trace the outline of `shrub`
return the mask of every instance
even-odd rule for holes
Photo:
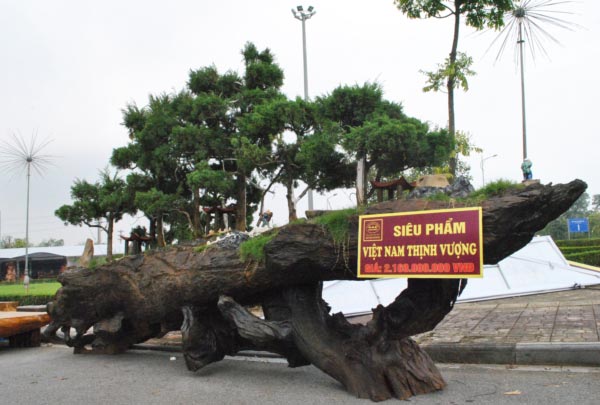
[[[559,246],[560,251],[565,255],[570,254],[581,253],[600,249],[600,246]]]
[[[592,246],[600,248],[600,238],[580,238],[582,239],[563,240],[559,240],[555,241],[558,247],[562,249],[564,247]]]
[[[589,265],[594,266],[600,267],[600,249],[595,249],[597,250],[593,250],[577,253],[565,254],[565,258],[570,261],[572,261]]]
[[[0,301],[15,301],[19,302],[19,306],[30,305],[45,305],[49,302],[53,300],[54,295],[12,295],[14,296],[8,295],[0,295]]]

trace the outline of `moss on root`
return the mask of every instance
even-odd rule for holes
[[[241,260],[244,261],[251,259],[257,261],[262,261],[265,255],[264,252],[264,247],[276,236],[278,232],[274,230],[267,233],[264,233],[249,239],[241,244],[239,248],[240,256]]]
[[[321,216],[319,216],[313,219],[314,223],[321,225],[331,234],[335,243],[338,244],[345,242],[351,225],[350,218],[360,215],[358,208],[350,208],[342,210],[329,212]]]

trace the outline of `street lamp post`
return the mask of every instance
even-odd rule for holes
[[[518,29],[518,38],[520,65],[521,87],[521,99],[522,121],[522,147],[523,161],[528,157],[527,148],[526,114],[525,86],[524,65],[523,48],[524,42],[522,29],[522,17],[524,17],[524,10],[516,10],[515,12],[516,17],[519,18]]]
[[[482,176],[482,186],[485,186],[484,167],[484,162],[487,160],[498,156],[499,155],[496,154],[483,158],[483,154],[481,157],[480,168],[481,168]]]
[[[26,160],[27,162],[27,181],[26,204],[26,223],[25,246],[25,255],[24,284],[26,285],[26,289],[28,290],[30,273],[29,266],[29,221],[30,185],[31,169],[31,164],[33,160],[33,156],[28,156]]]
[[[295,18],[301,21],[302,25],[303,60],[304,89],[304,100],[308,101],[309,98],[308,93],[308,85],[307,62],[306,32],[305,24],[307,20],[311,18],[316,12],[313,6],[309,6],[305,12],[303,6],[297,6],[296,9],[291,10],[294,17]],[[309,189],[307,194],[308,202],[308,209],[313,211],[313,196],[312,189]]]
[[[331,210],[332,209],[332,205],[331,205],[329,200],[334,197],[337,196],[337,193],[335,193],[333,194],[327,198],[326,202],[327,208],[327,209]]]
[[[29,143],[19,136],[13,135],[13,142],[0,142],[0,172],[7,172],[13,170],[18,170],[24,167],[26,170],[27,181],[26,200],[26,218],[25,241],[25,255],[24,284],[28,287],[30,273],[29,246],[29,216],[31,171],[32,167],[38,174],[42,175],[47,165],[51,163],[51,156],[47,155],[41,154],[42,149],[46,147],[50,142],[49,140],[42,143],[37,143],[37,135],[33,134]],[[20,276],[18,268],[17,270],[17,279]]]

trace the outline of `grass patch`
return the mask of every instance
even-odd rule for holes
[[[53,299],[56,292],[62,285],[56,281],[52,282],[46,282],[38,282],[30,283],[29,292],[26,291],[22,283],[13,284],[13,283],[0,284],[0,301],[18,301],[20,305],[44,305]]]
[[[106,256],[102,256],[98,257],[93,257],[90,261],[89,267],[87,268],[93,269],[104,265],[112,262],[107,260]],[[114,254],[112,260],[113,262],[125,256],[122,254]]]
[[[508,193],[509,191],[520,190],[526,188],[523,184],[503,179],[501,179],[487,184],[486,186],[474,191],[465,198],[452,198],[442,191],[426,197],[424,198],[430,201],[447,202],[447,203],[454,202],[460,203],[466,206],[480,206],[484,200],[495,197],[500,197]]]
[[[509,191],[523,189],[526,187],[523,184],[508,180],[504,179],[499,179],[499,180],[489,183],[485,186],[475,191],[469,195],[468,199],[480,202],[486,199],[493,197],[499,197],[505,195]]]
[[[436,201],[449,202],[453,199],[450,196],[441,191],[427,197],[425,198],[430,201]]]
[[[251,259],[258,261],[264,260],[264,246],[268,243],[277,235],[277,231],[272,231],[270,232],[261,234],[246,241],[241,244],[239,248],[240,256],[241,260],[244,261]]]
[[[355,208],[346,209],[337,211],[333,211],[317,217],[313,219],[314,223],[324,226],[331,234],[335,243],[339,244],[345,241],[348,234],[351,222],[349,220],[350,217],[359,215],[359,211]]]
[[[206,244],[204,244],[193,248],[193,251],[197,253],[201,253],[203,252],[212,246],[213,245]]]
[[[30,283],[29,292],[26,291],[22,283],[14,283],[0,284],[0,300],[5,300],[1,298],[4,296],[14,296],[37,295],[43,296],[54,295],[61,286],[61,284],[55,281],[54,282]]]

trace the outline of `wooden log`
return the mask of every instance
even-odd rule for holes
[[[0,337],[5,338],[9,338],[9,345],[12,347],[35,347],[39,346],[41,341],[40,328],[50,323],[50,316],[46,313],[28,313],[5,311],[0,312]]]
[[[347,219],[348,231],[345,242],[335,241],[327,228],[314,223],[292,224],[273,231],[272,238],[263,248],[264,257],[242,260],[237,249],[227,245],[210,247],[199,253],[188,247],[178,247],[141,256],[126,258],[94,270],[84,269],[63,273],[58,279],[63,285],[48,308],[53,321],[47,329],[49,336],[61,327],[66,332],[67,343],[81,353],[89,343],[97,352],[112,353],[126,350],[130,345],[178,328],[182,329],[188,369],[195,370],[242,349],[270,350],[285,355],[292,367],[312,363],[342,383],[349,391],[358,396],[378,400],[394,397],[402,398],[439,389],[444,386],[443,379],[427,355],[409,337],[431,330],[450,312],[459,293],[465,284],[464,280],[409,279],[408,286],[390,305],[377,307],[370,322],[365,326],[348,324],[341,315],[330,315],[327,305],[321,300],[320,281],[356,278],[358,217]],[[577,180],[565,185],[533,186],[483,201],[484,262],[495,263],[526,245],[535,233],[566,210],[585,190],[586,184]],[[398,212],[458,207],[459,203],[419,200],[396,200],[369,207],[368,213]],[[238,304],[262,304],[266,320],[260,320],[245,313]],[[75,337],[67,334],[71,327],[76,329]],[[95,333],[85,334],[91,326]]]
[[[21,348],[38,347],[41,345],[41,333],[39,328],[30,331],[11,336],[9,336],[9,347],[17,348]]]
[[[0,312],[5,311],[16,311],[19,304],[19,302],[17,301],[1,301],[0,304]]]

